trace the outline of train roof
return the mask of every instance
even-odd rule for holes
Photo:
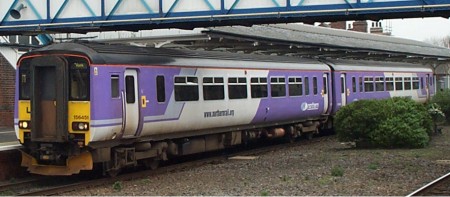
[[[398,62],[373,61],[363,60],[333,60],[324,62],[331,66],[334,70],[339,71],[372,71],[393,72],[432,72],[431,66],[417,64]]]
[[[296,57],[263,55],[222,52],[191,50],[156,48],[125,45],[109,44],[94,42],[69,42],[50,45],[25,54],[24,57],[40,54],[73,54],[86,56],[90,59],[91,63],[99,65],[106,64],[154,65],[196,66],[201,67],[212,67],[219,66],[223,68],[273,69],[294,69],[317,70],[330,70],[329,66],[336,70],[357,71],[381,71],[404,72],[408,71],[427,72],[431,72],[431,67],[417,64],[394,62],[369,61],[365,60],[328,60],[323,62],[313,59]]]
[[[174,58],[198,58],[211,59],[249,61],[272,62],[300,63],[311,64],[316,64],[317,60],[305,58],[280,56],[232,53],[228,52],[203,51],[199,50],[173,49],[146,47],[116,44],[110,44],[95,42],[69,42],[50,45],[33,51],[24,55],[49,54],[64,53],[84,55],[91,59],[92,63],[97,64],[145,64],[150,62],[153,63],[160,61],[163,63],[169,61]],[[114,55],[112,57],[108,55]]]

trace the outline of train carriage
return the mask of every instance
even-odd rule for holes
[[[127,165],[136,165],[140,162],[150,165],[169,156],[183,155],[225,148],[259,138],[293,137],[318,131],[319,125],[326,121],[331,108],[330,82],[331,70],[329,66],[316,60],[284,57],[193,51],[187,51],[92,44],[63,43],[36,50],[21,57],[18,66],[17,83],[16,134],[24,146],[22,165],[33,173],[49,175],[67,175],[77,173],[81,170],[91,170],[94,163],[103,163],[107,172],[114,172]]]
[[[418,102],[423,103],[427,101],[435,92],[433,72],[431,67],[418,64],[395,62],[366,61],[356,60],[335,60],[326,63],[333,69],[334,80],[336,83],[334,87],[336,89],[333,102],[334,107],[332,113],[335,113],[339,108],[357,100],[368,99],[380,99],[396,97],[408,97]]]
[[[48,46],[23,55],[18,62],[16,94],[15,123],[16,135],[22,146],[22,164],[32,173],[47,175],[69,175],[78,173],[82,170],[92,170],[95,164],[100,164],[106,174],[115,175],[122,167],[142,165],[153,168],[161,161],[173,157],[221,149],[262,139],[282,138],[291,141],[300,136],[310,137],[320,129],[332,127],[332,117],[339,108],[357,100],[387,98],[397,96],[409,97],[419,102],[424,102],[434,94],[435,89],[432,68],[423,65],[374,61],[340,60],[318,60],[290,57],[237,54],[231,53],[148,48],[94,43],[63,43]]]

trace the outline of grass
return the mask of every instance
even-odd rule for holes
[[[379,169],[379,164],[377,163],[370,163],[368,167],[368,169],[372,170],[376,170]]]
[[[123,188],[122,182],[120,181],[116,181],[113,185],[113,189],[118,192],[122,190]]]
[[[331,170],[331,175],[335,177],[342,177],[344,175],[344,171],[343,168],[339,167],[341,166],[335,166],[337,167],[333,167]]]
[[[284,175],[280,178],[283,182],[286,182],[292,179],[291,177]]]
[[[261,190],[260,196],[269,196],[269,192],[264,190],[262,192]]]

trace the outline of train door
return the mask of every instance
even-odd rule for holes
[[[324,105],[323,114],[327,114],[329,105],[328,88],[328,74],[323,74],[323,87],[322,94]]]
[[[31,128],[32,130],[31,135],[32,141],[37,141],[42,142],[51,141],[62,142],[68,139],[67,133],[68,129],[67,124],[67,93],[67,63],[64,59],[57,57],[44,57],[34,59],[31,63],[32,90],[31,95],[31,114],[32,120]]]
[[[128,137],[133,136],[137,133],[139,122],[139,105],[138,96],[137,71],[133,69],[127,69],[125,72],[125,81],[124,79],[125,85],[125,94],[124,103],[125,107],[124,133],[124,137]]]
[[[345,106],[347,103],[347,93],[346,88],[347,90],[346,83],[346,76],[345,74],[341,74],[340,78],[341,84],[341,106]]]

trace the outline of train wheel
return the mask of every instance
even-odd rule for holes
[[[160,163],[160,160],[154,159],[145,159],[143,162],[144,166],[148,169],[154,170],[158,168]]]
[[[295,130],[293,126],[288,126],[287,128],[286,126],[286,131],[285,138],[287,142],[291,143],[295,142],[295,141],[297,137],[296,132],[295,134]]]

